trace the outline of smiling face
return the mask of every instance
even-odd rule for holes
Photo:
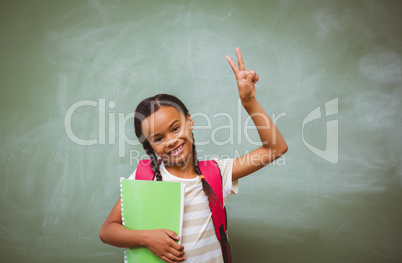
[[[192,133],[191,133],[193,122],[190,115],[186,116],[174,107],[168,106],[161,106],[156,112],[146,118],[141,124],[141,128],[144,135],[157,155],[163,160],[166,165],[177,165],[179,166],[188,163],[192,163]]]

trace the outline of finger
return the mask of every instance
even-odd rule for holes
[[[247,76],[246,79],[248,83],[254,82],[253,81],[253,80],[255,76],[255,71],[253,70],[251,70],[247,72]]]
[[[175,232],[167,229],[164,229],[164,232],[171,238],[175,240],[179,240],[180,238]]]
[[[170,263],[172,262],[166,257],[164,256],[159,257],[165,262]]]
[[[226,58],[228,61],[235,75],[238,75],[236,74],[240,71],[239,70],[236,65],[234,61],[228,56],[226,56]]]
[[[239,70],[242,71],[246,70],[245,69],[244,61],[243,60],[242,55],[239,48],[237,46],[236,50],[239,67]]]
[[[164,261],[168,263],[175,263],[170,260],[165,256],[161,256],[160,258]]]
[[[177,251],[184,251],[184,247],[183,245],[179,245],[179,244],[173,241],[172,241],[169,243],[170,247],[171,247]]]
[[[179,251],[173,248],[170,248],[169,251],[171,254],[177,257],[183,257],[185,253],[183,250]]]
[[[173,231],[169,231],[171,230],[164,229],[164,232],[171,238],[168,242],[169,246],[178,251],[182,251],[184,250],[184,246],[180,245],[175,241],[173,240],[178,240],[181,238]]]
[[[167,259],[168,259],[174,262],[181,262],[186,260],[186,258],[182,257],[177,257],[170,253],[169,253],[166,255]]]
[[[259,79],[259,76],[256,72],[253,79],[254,84],[255,83],[257,83]]]

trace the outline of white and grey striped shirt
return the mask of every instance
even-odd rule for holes
[[[198,262],[221,263],[223,262],[222,254],[219,242],[216,236],[212,219],[212,215],[207,196],[203,193],[202,184],[199,178],[185,179],[174,176],[168,172],[162,162],[160,169],[163,181],[181,182],[185,184],[185,202],[184,213],[183,230],[181,243],[185,247],[184,251],[187,262],[192,263]],[[220,169],[222,175],[223,193],[224,202],[230,194],[237,194],[238,190],[238,184],[237,180],[232,183],[232,173],[233,159],[225,159],[221,160],[216,160]],[[135,171],[129,178],[130,179],[135,179]]]

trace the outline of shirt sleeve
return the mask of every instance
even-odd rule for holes
[[[135,180],[136,168],[133,173],[127,178],[130,180]]]
[[[224,159],[218,160],[220,159],[214,159],[218,164],[222,176],[223,194],[223,198],[226,200],[227,197],[232,194],[237,194],[238,192],[238,180],[232,181],[232,171],[234,160],[229,158],[228,159]]]

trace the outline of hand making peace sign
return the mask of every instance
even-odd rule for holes
[[[239,93],[240,98],[242,101],[242,103],[245,103],[256,97],[255,96],[255,84],[258,82],[259,78],[258,74],[254,70],[246,71],[243,59],[239,48],[236,48],[237,58],[239,66],[238,68],[233,60],[228,56],[226,57],[236,77]]]

